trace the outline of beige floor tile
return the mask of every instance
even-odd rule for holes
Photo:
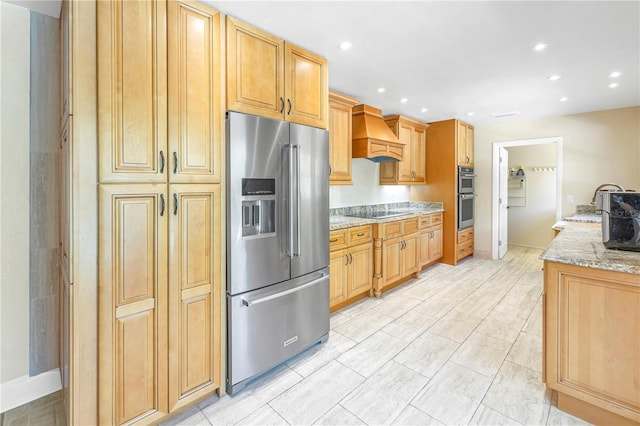
[[[459,343],[463,343],[483,319],[476,317],[453,310],[443,317],[430,328],[428,332],[448,338]]]
[[[317,345],[291,359],[287,364],[294,371],[304,377],[308,376],[337,357],[341,355],[355,345],[355,341],[346,337],[335,331],[331,331],[328,339],[325,343]]]
[[[487,294],[476,292],[471,294],[463,301],[454,308],[457,311],[480,318],[486,317],[494,306],[498,303],[503,296],[495,293]]]
[[[525,332],[539,336],[542,336],[542,297],[540,297],[537,302],[530,314],[523,328]]]
[[[352,317],[358,315],[379,305],[382,301],[380,298],[368,297],[363,299],[340,310],[340,313]]]
[[[377,371],[341,402],[341,405],[369,425],[387,424],[396,417],[407,407],[409,403],[426,384],[429,379],[391,360]]]
[[[399,293],[389,297],[383,298],[383,302],[375,307],[376,312],[396,318],[401,316],[415,306],[422,302],[420,301],[422,300]]]
[[[540,425],[545,423],[550,405],[546,393],[546,387],[541,380],[540,373],[505,360],[482,402],[488,407],[524,424],[531,425]]]
[[[209,426],[212,424],[209,420],[200,409],[197,405],[181,413],[160,424],[163,426]]]
[[[387,315],[381,314],[374,310],[369,310],[363,312],[347,321],[335,328],[335,331],[349,338],[358,342],[362,341],[382,328],[395,319]]]
[[[526,321],[518,317],[494,311],[491,311],[484,319],[475,331],[481,334],[487,335],[498,339],[513,343],[517,338],[525,322]]]
[[[337,358],[337,361],[352,369],[365,377],[369,377],[407,346],[407,342],[380,331],[372,335]]]
[[[592,424],[588,422],[563,411],[562,411],[555,406],[551,404],[547,420],[546,425],[551,426],[588,426]]]
[[[341,312],[335,312],[330,315],[330,329],[332,330],[338,326],[342,324],[352,318],[352,316],[347,315]]]
[[[255,411],[251,414],[240,421],[235,425],[289,425],[275,410],[268,405],[264,405],[264,406]]]
[[[417,408],[411,405],[410,405],[404,409],[397,418],[393,420],[392,425],[404,426],[411,425],[422,425],[426,426],[433,425],[442,425],[442,423],[433,418]]]
[[[433,334],[427,331],[411,343],[394,358],[395,361],[427,377],[433,377],[457,349],[459,344],[447,338]]]
[[[474,332],[460,347],[451,358],[452,361],[488,377],[493,377],[499,369],[511,347],[511,343],[485,335]]]
[[[522,424],[509,418],[498,412],[489,408],[482,404],[481,403],[469,424],[473,426],[485,426],[489,425],[494,426],[510,426],[512,425],[517,426]]]
[[[232,396],[227,395],[214,402],[209,405],[207,401],[200,404],[200,408],[212,424],[234,424],[300,382],[304,378],[286,366],[281,366],[261,377],[254,382],[248,384],[246,388]]]
[[[364,381],[364,377],[336,361],[333,361],[280,395],[268,404],[289,423],[297,425],[306,425],[311,424],[320,418],[360,384]]]
[[[411,342],[423,333],[437,321],[437,319],[426,314],[424,309],[416,309],[414,308],[385,326],[382,331],[388,334],[399,338],[407,342]]]
[[[342,425],[348,426],[349,425],[367,425],[361,420],[339,404],[334,406],[331,410],[318,420],[314,425],[325,425],[329,426]]]
[[[409,287],[408,289],[404,290],[402,294],[406,296],[412,297],[421,300],[426,300],[443,291],[444,291],[444,287],[440,286],[438,281],[434,280],[435,281],[423,281],[417,282]]]
[[[519,334],[517,339],[506,358],[509,361],[542,373],[542,337],[523,332]]]
[[[491,379],[464,367],[453,363],[447,363],[428,384],[424,390],[415,398],[412,404],[432,417],[446,424],[465,424],[470,421],[491,383]]]

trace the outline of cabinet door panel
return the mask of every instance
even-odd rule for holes
[[[135,419],[150,420],[167,412],[167,321],[167,210],[165,185],[100,185],[99,238],[99,344],[100,359],[99,370],[99,423],[108,424],[122,423]]]
[[[431,228],[431,232],[434,234],[430,240],[430,261],[434,261],[441,258],[443,254],[442,226]]]
[[[329,265],[330,271],[330,307],[347,299],[347,250],[338,250],[330,252],[330,261]]]
[[[327,63],[325,59],[290,43],[286,43],[285,64],[285,79],[286,89],[285,96],[287,104],[285,108],[285,116],[287,120],[301,124],[322,128],[327,128],[328,94]]]
[[[348,292],[348,297],[350,297],[370,291],[372,285],[373,271],[373,247],[371,243],[369,243],[349,249],[352,261],[349,266],[350,270],[350,275],[348,281],[349,285]]]
[[[220,329],[219,290],[221,233],[220,228],[220,185],[170,185],[170,210],[169,319],[169,384],[170,406],[172,410],[220,386],[220,378],[217,366],[220,361]]]
[[[468,127],[466,131],[465,140],[465,146],[466,154],[468,158],[468,167],[474,167],[474,128]]]
[[[382,257],[383,261],[382,270],[382,274],[385,284],[399,280],[402,276],[402,252],[401,248],[402,246],[400,238],[392,240],[384,241],[382,249]]]
[[[221,111],[220,94],[221,89],[220,46],[220,13],[201,4],[197,6],[180,2],[168,2],[168,101],[169,119],[168,124],[169,142],[170,182],[220,182]]]
[[[162,173],[162,161],[160,150],[166,158],[166,121],[167,117],[166,98],[166,36],[165,32],[166,6],[164,2],[154,1],[135,2],[118,0],[120,1],[98,2],[98,108],[99,130],[99,177],[101,182],[127,181],[134,182],[158,182],[166,180],[166,174]]]
[[[412,139],[413,132],[413,128],[402,123],[399,123],[398,132],[398,137],[400,141],[406,144],[405,152],[409,154],[405,160],[398,162],[398,176],[399,182],[412,182],[412,171],[413,173],[411,155],[413,154]]]
[[[426,264],[430,262],[431,256],[430,246],[431,238],[430,229],[423,232],[425,233],[421,233],[419,239],[419,253],[420,265]]]
[[[456,135],[457,157],[458,165],[463,166],[468,166],[466,147],[466,135],[467,127],[462,122],[456,121],[457,130]]]
[[[330,129],[329,136],[329,156],[331,171],[329,179],[331,184],[352,184],[352,174],[351,170],[352,158],[352,144],[351,140],[352,136],[351,118],[352,110],[351,106],[336,102],[330,102],[329,125]]]
[[[283,119],[284,101],[284,42],[279,39],[252,26],[227,16],[227,109],[279,119]]]
[[[413,179],[413,183],[426,183],[426,166],[425,168],[426,160],[426,129],[415,129],[412,133],[411,154],[412,169],[414,172]]]
[[[403,270],[402,276],[405,276],[415,272],[418,270],[418,238],[415,234],[411,237],[404,237],[405,246],[402,252]]]

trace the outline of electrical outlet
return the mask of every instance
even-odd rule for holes
[[[574,204],[574,196],[572,195],[567,195],[567,196],[566,200],[567,204]]]

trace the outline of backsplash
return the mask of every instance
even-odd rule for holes
[[[596,214],[596,210],[595,205],[576,205],[576,214]]]
[[[330,216],[341,216],[354,214],[358,214],[364,212],[368,212],[388,210],[419,208],[438,209],[443,209],[443,202],[404,201],[406,202],[396,202],[381,204],[375,204],[354,206],[335,208],[330,208]]]

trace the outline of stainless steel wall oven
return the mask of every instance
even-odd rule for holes
[[[474,168],[469,167],[458,166],[458,228],[459,230],[474,226],[475,191],[475,179]]]

